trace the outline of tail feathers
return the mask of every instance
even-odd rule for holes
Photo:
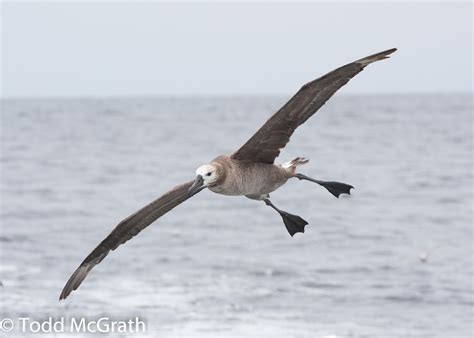
[[[309,159],[307,159],[303,157],[298,157],[289,162],[282,164],[282,167],[286,169],[290,169],[295,170],[297,166],[303,165],[309,162]]]
[[[291,166],[295,166],[303,165],[309,162],[309,159],[307,159],[303,157],[298,157],[289,162]]]

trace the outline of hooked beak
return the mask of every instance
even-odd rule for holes
[[[193,195],[203,189],[204,187],[203,185],[204,181],[203,177],[201,175],[197,175],[192,185],[188,190],[188,194]]]

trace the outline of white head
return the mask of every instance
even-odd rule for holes
[[[201,166],[196,170],[196,176],[200,175],[203,179],[203,186],[207,186],[213,183],[218,179],[217,167],[211,164],[206,164]]]
[[[197,168],[196,172],[196,176],[195,180],[193,184],[189,189],[189,193],[193,194],[194,193],[201,190],[205,187],[207,187],[217,182],[220,178],[219,174],[218,169],[215,165],[211,164],[206,164]]]

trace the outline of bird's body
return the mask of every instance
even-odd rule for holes
[[[341,194],[350,194],[351,185],[338,182],[317,180],[296,172],[296,167],[309,161],[301,157],[280,165],[274,163],[281,150],[288,143],[293,132],[308,119],[340,88],[372,62],[385,59],[397,49],[390,49],[358,60],[338,68],[321,77],[306,84],[278,111],[241,147],[230,155],[223,155],[197,168],[194,180],[175,187],[157,199],[121,221],[105,239],[89,254],[71,276],[61,292],[60,299],[65,299],[72,291],[77,289],[93,267],[100,263],[110,251],[131,239],[156,220],[177,206],[206,188],[218,194],[234,196],[245,196],[252,199],[261,200],[280,214],[287,229],[291,236],[299,232],[304,232],[307,222],[299,216],[291,214],[276,207],[269,199],[269,194],[283,185],[291,178],[310,181],[321,185],[337,198]]]
[[[293,167],[284,167],[280,165],[247,161],[234,160],[230,156],[222,155],[209,162],[210,164],[224,169],[225,174],[223,180],[218,184],[209,186],[209,190],[219,194],[233,196],[247,196],[254,198],[266,195],[274,191],[286,183],[288,179],[292,177],[294,173]]]

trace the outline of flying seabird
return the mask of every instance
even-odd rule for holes
[[[100,263],[110,251],[129,240],[160,217],[199,192],[206,188],[218,194],[233,196],[243,196],[256,200],[260,200],[278,212],[291,236],[298,232],[303,233],[307,222],[299,216],[291,214],[276,207],[269,199],[269,194],[283,185],[291,178],[310,181],[321,185],[337,198],[341,194],[350,194],[351,185],[338,182],[317,180],[296,172],[296,167],[308,163],[307,159],[299,157],[285,164],[273,164],[282,149],[288,143],[293,132],[310,117],[339,89],[371,63],[388,58],[397,48],[393,48],[358,60],[336,69],[321,77],[306,84],[251,137],[240,149],[229,155],[222,155],[197,168],[195,179],[175,187],[160,197],[120,222],[106,238],[89,254],[71,276],[62,290],[59,300],[64,299],[73,291],[77,289],[93,267]]]

